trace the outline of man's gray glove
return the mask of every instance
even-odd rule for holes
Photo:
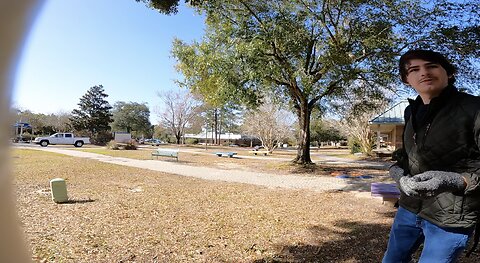
[[[389,172],[390,177],[397,182],[398,185],[400,178],[404,176],[404,169],[403,169],[396,165],[394,165],[390,167]]]
[[[436,171],[426,171],[426,172],[410,177],[402,177],[399,183],[401,186],[403,191],[409,196],[424,198],[432,197],[437,195],[443,192],[449,192],[464,191],[466,184],[464,178],[460,174],[452,172]]]
[[[412,189],[413,185],[412,186],[413,181],[409,180],[410,176],[409,175],[405,175],[404,169],[403,169],[396,165],[392,165],[389,170],[389,174],[391,178],[395,180],[397,184],[397,187],[407,195],[410,196],[417,196],[419,195],[416,191]]]

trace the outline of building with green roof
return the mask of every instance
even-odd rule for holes
[[[376,133],[377,137],[376,145],[376,149],[373,151],[385,153],[390,153],[399,148],[402,147],[402,137],[404,125],[404,114],[405,108],[409,105],[408,101],[404,100],[399,102],[388,109],[384,112],[370,120],[369,122],[371,130]]]

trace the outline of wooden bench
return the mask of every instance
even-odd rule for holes
[[[178,149],[163,149],[159,148],[151,153],[152,160],[154,156],[158,159],[159,155],[161,157],[169,157],[176,158],[177,162],[178,160]]]
[[[400,191],[395,183],[371,183],[371,195],[375,197],[382,197],[384,203],[386,201],[395,202],[399,199],[400,195]]]
[[[371,151],[377,155],[375,156],[381,158],[386,157],[392,157],[392,153],[394,152],[387,150],[383,150],[385,149],[379,150],[375,149]]]
[[[265,156],[270,153],[269,151],[265,150],[259,150],[257,151],[253,150],[248,152],[251,153],[255,155],[259,155],[263,154]]]
[[[231,158],[235,155],[237,155],[237,153],[235,152],[216,152],[215,155],[219,156],[217,157],[228,156],[230,158]]]

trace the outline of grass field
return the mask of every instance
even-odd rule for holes
[[[277,262],[380,262],[386,245],[388,233],[395,209],[368,198],[360,198],[352,192],[318,193],[302,190],[271,189],[243,184],[206,181],[146,170],[103,163],[97,161],[32,150],[13,150],[13,159],[16,192],[19,217],[36,262]],[[51,201],[48,182],[56,177],[66,178],[71,204],[56,204]],[[475,259],[463,262],[479,262]],[[228,157],[217,159],[228,161]]]

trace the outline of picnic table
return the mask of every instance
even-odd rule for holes
[[[215,155],[219,156],[217,157],[221,157],[223,156],[231,158],[235,155],[237,155],[237,153],[235,152],[216,152]]]
[[[397,201],[400,196],[400,191],[395,183],[371,183],[371,195],[375,197],[381,197],[383,198],[383,202],[388,201]]]
[[[265,150],[251,150],[253,151],[249,151],[249,153],[253,153],[254,155],[258,155],[263,154],[265,156],[270,153],[269,151]]]

